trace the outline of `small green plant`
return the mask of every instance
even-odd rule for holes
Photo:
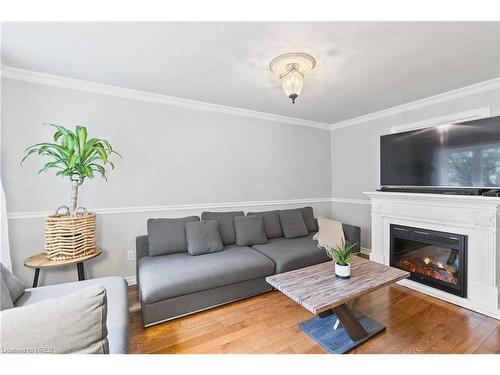
[[[358,243],[351,244],[347,244],[344,242],[340,245],[338,245],[334,248],[326,248],[327,255],[337,263],[341,266],[347,266],[350,262],[353,256],[354,256],[353,249]]]
[[[45,142],[36,144],[29,147],[25,150],[25,155],[21,162],[31,155],[36,153],[41,156],[46,156],[52,159],[43,166],[38,173],[46,172],[51,169],[58,169],[56,175],[60,176],[67,177],[72,181],[71,212],[74,216],[77,207],[78,191],[79,186],[83,183],[86,178],[94,179],[94,173],[98,173],[106,180],[106,172],[105,168],[108,164],[114,170],[114,164],[109,160],[109,156],[113,153],[121,157],[112,147],[110,143],[106,140],[97,138],[92,138],[88,139],[86,126],[76,126],[75,132],[67,129],[62,126],[51,124],[44,124],[54,127],[56,130],[53,136],[54,143]]]

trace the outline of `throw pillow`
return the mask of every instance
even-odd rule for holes
[[[9,291],[11,299],[14,304],[24,293],[26,288],[25,284],[16,276],[10,272],[7,268],[0,263],[0,274],[4,281],[6,286]]]
[[[209,221],[189,222],[185,225],[187,237],[188,249],[188,253],[191,255],[198,255],[221,251],[225,248],[224,247],[220,233],[218,223],[214,220],[207,220]]]
[[[1,315],[2,325],[2,340],[0,344],[2,353],[55,353],[59,354],[74,353],[109,353],[107,335],[106,318],[107,314],[106,295],[105,289],[99,285],[94,285],[68,295],[2,311]]]
[[[307,236],[309,233],[305,224],[302,214],[301,209],[287,209],[279,212],[280,219],[281,225],[285,238],[294,238]]]
[[[149,256],[155,256],[178,253],[185,252],[187,251],[187,241],[185,228],[185,224],[189,222],[194,222],[200,220],[198,216],[188,216],[190,217],[178,218],[167,218],[149,219],[147,223],[149,251]]]
[[[224,245],[230,245],[236,242],[234,225],[233,221],[235,216],[244,216],[243,211],[236,211],[234,212],[204,212],[200,215],[202,220],[214,220],[218,222],[219,228]]]
[[[279,210],[274,211],[254,212],[248,212],[247,215],[252,216],[257,215],[263,217],[264,223],[266,234],[269,239],[283,237],[283,233],[280,222],[279,215]]]
[[[9,291],[5,282],[2,276],[0,276],[0,311],[6,310],[14,307]]]
[[[301,208],[301,210],[305,224],[309,232],[317,232],[318,230],[318,225],[314,217],[313,208],[308,206],[309,207],[305,207]]]
[[[345,242],[345,238],[342,226],[342,223],[337,221],[320,217],[318,219],[319,229],[318,233],[315,234],[313,238],[318,241],[318,247],[327,248],[325,247],[334,248],[341,245]]]
[[[268,239],[265,230],[264,221],[262,217],[256,215],[254,216],[238,216],[234,218],[234,224],[236,236],[236,244],[239,246],[248,246],[268,243]]]

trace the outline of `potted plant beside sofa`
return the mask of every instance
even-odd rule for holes
[[[111,154],[119,155],[107,140],[98,138],[89,138],[86,127],[77,125],[74,132],[58,125],[48,124],[56,129],[53,135],[53,142],[45,142],[32,145],[25,150],[25,155],[20,164],[30,156],[35,154],[52,159],[44,165],[38,173],[46,172],[50,170],[57,170],[56,175],[68,178],[71,182],[71,206],[63,206],[56,210],[56,214],[46,218],[45,225],[45,251],[48,258],[56,260],[75,258],[93,253],[96,249],[95,237],[96,229],[96,214],[87,212],[84,208],[78,206],[78,194],[80,185],[87,179],[93,179],[96,174],[100,174],[106,180],[106,167],[115,168],[109,158]],[[63,208],[65,212],[60,213]]]

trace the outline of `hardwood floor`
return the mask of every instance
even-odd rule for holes
[[[130,321],[130,353],[324,353],[323,349],[298,328],[299,323],[312,317],[310,313],[278,291],[271,292],[150,327],[144,329],[135,287],[129,287]],[[500,321],[422,294],[398,285],[390,285],[360,298],[357,308],[385,325],[388,330],[356,349],[351,353],[477,353],[500,354]]]

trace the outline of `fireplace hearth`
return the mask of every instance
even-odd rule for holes
[[[449,233],[399,225],[390,224],[390,266],[405,270],[411,273],[410,279],[462,297],[467,297],[466,266],[467,236],[459,234]]]

